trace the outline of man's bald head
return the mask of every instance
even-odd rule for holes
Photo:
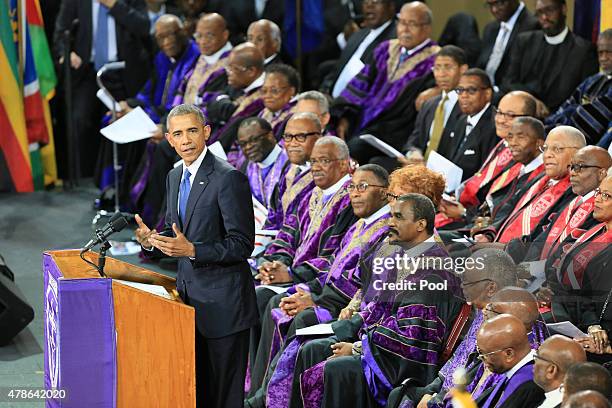
[[[263,72],[263,63],[264,59],[262,54],[260,50],[253,44],[249,42],[245,42],[236,46],[232,49],[232,53],[237,61],[245,67],[253,67],[257,69],[261,72]]]
[[[576,152],[571,160],[571,165],[573,168],[570,172],[570,180],[573,192],[577,195],[584,195],[592,191],[599,186],[607,174],[607,170],[612,166],[612,160],[608,151],[602,147],[589,145],[582,148]]]
[[[612,377],[606,368],[599,364],[591,362],[582,362],[570,366],[564,378],[564,402],[572,395],[584,390],[593,390],[599,392],[607,398],[612,397]]]
[[[225,18],[221,14],[217,13],[206,13],[201,16],[199,20],[200,21],[210,25],[218,29],[223,30],[227,30],[226,22]]]
[[[610,408],[611,406],[609,401],[600,393],[596,391],[589,390],[587,391],[582,391],[571,396],[562,406],[564,408]]]
[[[400,13],[404,12],[408,12],[413,13],[418,18],[420,18],[423,23],[432,24],[433,22],[433,14],[431,10],[424,2],[418,1],[411,1],[413,2],[406,3],[400,8]]]
[[[509,314],[517,318],[521,321],[528,332],[531,331],[534,324],[540,317],[537,300],[534,295],[525,289],[511,286],[503,288],[492,296],[491,302],[487,307],[485,313],[489,319],[499,314]]]
[[[566,140],[570,142],[575,146],[579,148],[585,147],[587,145],[585,136],[581,131],[574,127],[570,126],[562,125],[554,128],[549,132],[548,136],[555,135],[559,135]]]
[[[243,89],[247,87],[263,74],[264,60],[262,53],[255,45],[249,42],[245,42],[233,48],[229,57],[226,69],[228,76],[228,84],[235,89]]]
[[[534,367],[534,380],[546,393],[559,388],[564,379],[567,370],[574,364],[586,361],[586,354],[583,348],[578,343],[567,337],[559,335],[554,335],[543,342],[540,346],[536,355]]]
[[[530,345],[524,325],[518,318],[508,314],[502,314],[483,323],[477,334],[477,343],[480,355],[483,362],[488,369],[494,373],[501,374],[506,372],[512,368],[530,352]]]

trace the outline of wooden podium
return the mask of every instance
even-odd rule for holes
[[[43,255],[43,270],[45,281],[45,385],[47,390],[54,390],[57,398],[47,399],[47,407],[195,407],[195,337],[194,308],[183,304],[176,291],[175,279],[108,257],[104,268],[108,279],[100,277],[95,269],[79,258],[79,250],[46,251]],[[116,280],[163,286],[171,299],[121,283]],[[88,252],[86,258],[97,265],[98,253]]]

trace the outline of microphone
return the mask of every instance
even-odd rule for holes
[[[120,212],[116,212],[111,218],[108,223],[104,226],[102,230],[96,230],[96,238],[91,240],[83,247],[82,252],[86,252],[95,246],[106,241],[109,236],[116,232],[118,232],[125,228],[128,224],[128,223],[124,216]]]

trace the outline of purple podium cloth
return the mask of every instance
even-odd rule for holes
[[[50,254],[43,254],[44,291],[44,357],[44,380],[46,389],[66,390],[66,399],[46,400],[46,408],[115,407],[117,392],[117,370],[114,310],[112,291],[112,279],[62,279],[62,274]]]

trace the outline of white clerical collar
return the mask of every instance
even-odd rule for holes
[[[302,173],[310,169],[311,167],[311,165],[309,161],[308,161],[303,164],[299,165],[298,166],[299,170],[300,168],[300,173]]]
[[[518,8],[517,9],[513,15],[505,22],[503,22],[499,25],[505,26],[508,30],[510,32],[512,31],[518,19],[520,14],[525,7],[525,3],[521,1]]]
[[[248,86],[243,90],[245,94],[256,88],[258,88],[262,86],[264,82],[264,80],[265,74],[262,72],[263,73]]]
[[[276,160],[283,150],[276,144],[273,148],[272,150],[264,160],[260,162],[257,162],[257,164],[261,169],[266,168],[274,164]]]
[[[530,173],[540,166],[543,162],[543,156],[544,155],[540,154],[538,156],[529,163],[522,168],[521,174],[525,174]]]
[[[582,202],[584,202],[588,200],[595,195],[595,190],[591,190],[590,192],[583,196],[582,197]]]
[[[484,113],[489,107],[491,103],[487,103],[485,107],[480,111],[476,114],[472,116],[468,116],[467,121],[470,124],[474,127],[477,125],[480,119]]]
[[[431,235],[431,236],[424,241],[424,242],[431,243],[435,243],[437,242],[434,235]]]
[[[409,50],[408,50],[404,47],[401,48],[401,52],[404,53],[406,53],[407,52],[409,56],[410,56],[421,50],[423,48],[430,42],[430,39],[428,38],[421,43],[415,47]]]
[[[371,29],[371,30],[368,34],[368,36],[374,36],[375,39],[381,33],[391,24],[392,20],[392,18],[377,28]]]
[[[569,32],[569,28],[566,26],[562,32],[554,36],[548,36],[546,35],[544,36],[546,41],[549,45],[558,45],[562,43],[565,39],[567,35]]]
[[[364,219],[364,221],[365,225],[369,225],[373,223],[373,222],[377,220],[384,215],[389,213],[390,212],[390,208],[389,204],[386,204],[375,212],[369,216]]]
[[[509,379],[511,379],[516,372],[521,368],[530,362],[534,359],[535,352],[534,350],[530,350],[530,352],[513,367],[505,373],[505,376]]]
[[[183,161],[183,174],[184,174],[186,168],[188,170],[192,177],[190,179],[191,184],[193,184],[194,177],[197,173],[204,158],[208,150],[205,146],[202,152],[195,161],[188,166],[187,167]]]
[[[278,54],[279,53],[275,53],[273,54],[267,58],[264,59],[264,65],[266,65],[275,58]]]
[[[213,54],[208,56],[203,54],[202,55],[207,64],[215,64],[220,59],[222,54],[232,49],[232,44],[228,41],[223,47]]]
[[[538,408],[554,408],[562,403],[563,395],[559,388],[558,388],[551,391],[545,393],[545,399],[542,403]]]
[[[350,176],[351,175],[347,174],[339,180],[333,185],[327,188],[322,190],[323,194],[324,197],[328,197],[334,195],[344,184],[344,183],[350,179]]]

